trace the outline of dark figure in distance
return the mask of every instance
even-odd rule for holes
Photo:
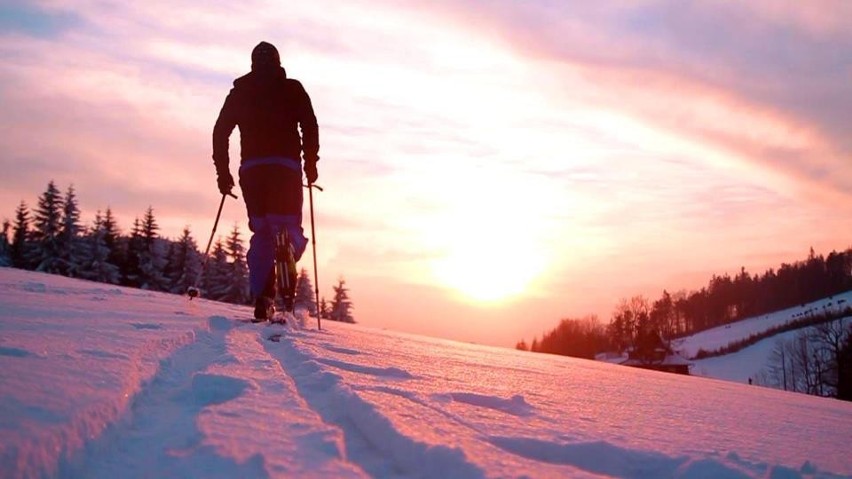
[[[219,191],[224,195],[230,193],[235,184],[229,168],[229,138],[235,126],[239,127],[241,140],[239,178],[252,233],[247,257],[251,295],[255,303],[255,319],[268,319],[274,293],[274,272],[275,244],[278,234],[286,230],[292,243],[294,260],[298,261],[306,249],[307,241],[302,228],[302,169],[309,185],[316,181],[319,144],[317,122],[309,96],[300,82],[287,77],[276,48],[268,42],[261,42],[253,50],[251,56],[251,72],[235,80],[221,110],[213,131],[213,155]],[[294,289],[296,277],[293,269],[290,284]],[[292,301],[293,291],[284,295]],[[292,302],[284,307],[292,310]]]

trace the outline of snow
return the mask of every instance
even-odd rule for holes
[[[794,338],[803,331],[799,329],[778,334],[760,341],[737,352],[721,356],[692,361],[691,374],[736,382],[747,383],[749,379],[755,380],[759,372],[768,364],[772,351],[775,347],[778,340],[786,341]]]
[[[685,358],[694,358],[700,348],[708,352],[722,348],[733,342],[809,316],[826,312],[840,312],[843,308],[852,306],[852,290],[830,298],[772,313],[746,319],[700,332],[685,338],[673,341],[672,347]]]
[[[391,477],[511,477],[740,478],[851,477],[852,404],[734,383],[655,372],[585,360],[468,344],[325,321],[320,332],[311,318],[288,326],[250,324],[251,309],[4,268],[0,268],[0,469],[2,477]],[[273,334],[282,334],[279,343],[266,339]]]
[[[673,341],[672,347],[684,357],[693,357],[701,348],[709,352],[726,346],[737,341],[813,314],[825,312],[838,312],[852,304],[852,290],[830,298],[769,314],[744,320],[697,333],[688,337]],[[748,384],[749,379],[755,380],[759,372],[768,364],[772,351],[779,340],[786,341],[794,338],[803,331],[799,329],[777,334],[759,341],[737,352],[715,357],[692,360],[691,374],[706,377]]]

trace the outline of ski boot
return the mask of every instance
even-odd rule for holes
[[[254,313],[254,319],[251,321],[257,323],[273,319],[275,310],[274,309],[274,302],[271,297],[261,296],[256,299]]]

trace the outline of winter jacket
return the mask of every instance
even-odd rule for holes
[[[229,137],[235,126],[239,126],[241,139],[241,162],[251,158],[270,157],[285,157],[300,161],[303,156],[305,162],[317,162],[319,146],[317,122],[309,96],[299,81],[287,78],[284,68],[277,67],[267,70],[256,70],[235,80],[233,88],[227,97],[216,122],[213,133],[213,159],[218,173],[229,170]]]

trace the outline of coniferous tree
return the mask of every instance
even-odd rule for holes
[[[304,309],[311,315],[316,315],[317,311],[317,307],[314,295],[313,287],[306,268],[302,268],[297,279],[294,304],[295,309]]]
[[[54,182],[50,181],[45,191],[38,199],[38,206],[35,212],[33,237],[33,246],[31,259],[37,271],[49,273],[60,273],[62,269],[62,258],[61,243],[59,238],[62,221],[62,200],[60,191],[56,187]]]
[[[250,298],[248,276],[248,269],[245,258],[244,246],[241,239],[238,226],[235,224],[232,230],[226,241],[225,247],[229,260],[230,270],[230,274],[226,284],[226,288],[224,296],[221,300],[236,304],[249,304]]]
[[[331,309],[329,302],[323,296],[320,300],[319,311],[319,317],[322,319],[330,319]]]
[[[101,226],[103,231],[105,245],[108,250],[108,261],[112,264],[120,266],[126,262],[127,254],[126,250],[127,242],[122,240],[121,234],[117,222],[109,206],[104,213]]]
[[[351,311],[353,307],[352,303],[349,297],[349,292],[344,279],[340,278],[337,285],[333,287],[334,291],[334,297],[331,304],[330,319],[334,321],[337,321],[349,323],[355,323],[354,317],[352,315]]]
[[[179,240],[171,244],[166,267],[166,275],[169,281],[169,291],[176,294],[184,294],[191,286],[195,286],[201,267],[201,261],[195,240],[192,238],[189,227],[185,227]]]
[[[9,220],[5,219],[3,223],[2,230],[2,237],[0,237],[0,266],[10,266],[11,262],[10,251],[9,234],[11,230],[11,224]]]
[[[72,184],[67,190],[63,201],[62,212],[62,221],[58,237],[60,260],[60,273],[67,276],[77,276],[76,271],[84,260],[82,248],[82,244],[80,232],[80,213],[76,197],[75,191]]]
[[[30,269],[30,264],[29,260],[32,256],[29,251],[30,245],[29,239],[30,237],[30,221],[29,210],[23,200],[16,209],[15,223],[13,227],[13,235],[9,253],[12,266],[17,268]]]
[[[110,284],[117,284],[119,281],[119,270],[118,266],[109,262],[109,251],[105,241],[105,230],[103,220],[100,211],[98,211],[91,229],[82,243],[84,250],[86,254],[84,259],[77,269],[77,273],[81,278]]]
[[[139,256],[140,284],[139,288],[157,291],[167,291],[167,281],[164,274],[165,261],[164,256],[161,251],[161,245],[158,234],[159,227],[156,222],[152,207],[149,207],[146,212],[141,225],[142,245]]]
[[[202,287],[203,293],[206,298],[218,301],[223,301],[227,295],[231,271],[231,266],[228,262],[228,255],[220,239],[217,239],[213,247],[213,251],[207,263],[203,276]]]
[[[131,287],[140,287],[142,283],[141,259],[144,254],[145,244],[143,236],[142,224],[137,216],[134,221],[129,238],[126,239],[126,252],[124,262],[120,264],[121,272],[122,284]]]

